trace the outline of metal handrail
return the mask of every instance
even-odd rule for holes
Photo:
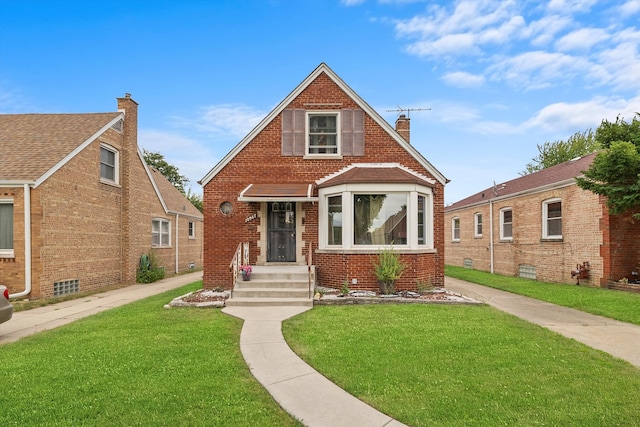
[[[308,248],[307,259],[308,275],[309,297],[311,299],[313,298],[312,279],[312,271],[311,273],[312,267],[312,242],[309,242]]]
[[[239,243],[237,248],[231,261],[229,267],[229,269],[232,274],[232,282],[231,293],[230,297],[233,297],[233,292],[235,288],[237,282],[237,278],[242,255],[242,243]]]

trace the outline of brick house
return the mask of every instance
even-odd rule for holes
[[[135,283],[140,255],[153,249],[168,274],[202,266],[203,218],[200,212],[159,173],[146,165],[137,145],[137,103],[128,95],[118,99],[118,111],[92,114],[36,114],[0,115],[0,282],[8,287],[13,297],[44,298],[75,292],[98,289],[110,285]]]
[[[396,288],[416,290],[416,280],[442,286],[444,279],[444,232],[443,228],[444,186],[448,180],[409,143],[409,118],[400,116],[394,129],[323,62],[283,100],[201,180],[204,190],[204,288],[231,287],[235,273],[230,271],[230,263],[240,242],[248,242],[249,263],[257,266],[284,265],[312,265],[317,285],[340,288],[346,280],[352,289],[379,289],[372,262],[381,248],[394,247],[408,267]]]
[[[558,283],[577,283],[598,287],[608,287],[609,283],[627,277],[640,268],[640,223],[631,221],[629,217],[610,215],[603,198],[577,186],[575,178],[588,169],[595,157],[594,153],[494,186],[457,202],[445,208],[445,264]],[[582,277],[572,273],[584,266],[588,263],[588,273],[583,272]]]

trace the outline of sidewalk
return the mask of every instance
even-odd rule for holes
[[[0,325],[0,344],[8,343],[16,341],[23,337],[70,323],[78,319],[173,289],[195,282],[202,279],[202,271],[167,278],[151,284],[138,284],[59,303],[14,313],[12,319]]]
[[[229,307],[222,309],[225,313],[244,320],[240,338],[240,348],[244,358],[253,375],[286,411],[307,426],[320,427],[351,427],[356,426],[379,427],[399,427],[404,425],[354,397],[331,382],[298,357],[289,347],[285,341],[281,331],[282,321],[311,309],[311,307]],[[326,403],[331,402],[330,408]]]
[[[617,321],[607,318],[590,314],[577,310],[526,297],[453,278],[445,277],[445,288],[483,302],[500,310],[521,318],[527,321],[544,327],[565,336],[629,362],[640,368],[640,326]]]

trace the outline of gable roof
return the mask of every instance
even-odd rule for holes
[[[152,167],[148,167],[148,169],[152,182],[155,183],[157,193],[165,209],[169,213],[183,215],[199,219],[203,218],[202,213],[170,182],[156,169]]]
[[[497,200],[516,196],[527,193],[531,193],[544,190],[550,188],[556,188],[575,184],[575,178],[582,175],[582,171],[588,170],[597,153],[592,153],[585,156],[581,157],[556,165],[541,170],[494,186],[461,200],[449,206],[445,207],[446,212],[481,204]]]
[[[445,184],[450,181],[443,175],[410,144],[388,123],[356,93],[334,72],[324,63],[322,63],[305,79],[283,100],[247,135],[216,165],[198,182],[204,186],[212,179],[257,135],[276,117],[302,92],[321,74],[324,73],[348,95],[361,108],[399,144],[411,155],[442,184]]]
[[[123,118],[123,112],[113,112],[109,113],[77,114],[0,114],[0,146],[2,146],[2,156],[0,156],[0,182],[15,182],[32,183],[38,185],[109,128]]]
[[[436,181],[421,175],[399,164],[373,164],[357,163],[351,165],[336,173],[328,176],[317,181],[318,188],[322,188],[349,183],[378,183],[409,184],[417,184],[429,187],[433,187]]]

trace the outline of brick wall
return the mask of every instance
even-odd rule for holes
[[[588,261],[591,266],[590,279],[581,280],[581,284],[599,286],[603,271],[603,261],[600,255],[600,248],[603,243],[603,236],[600,230],[600,222],[603,215],[603,208],[597,196],[574,185],[497,201],[493,204],[494,272],[498,274],[517,276],[521,265],[533,266],[536,270],[537,280],[561,283],[575,283],[576,279],[571,277],[571,271],[576,269],[576,265]],[[463,267],[465,259],[472,261],[474,269],[490,271],[490,237],[489,202],[479,206],[447,212],[445,216],[445,255],[447,264]],[[542,239],[542,202],[554,198],[560,198],[562,202],[562,237],[560,241]],[[512,207],[513,215],[513,241],[500,241],[500,208]],[[474,215],[477,211],[483,214],[483,237],[474,237]],[[454,217],[460,218],[460,242],[453,242],[451,236],[451,222]]]
[[[399,163],[426,176],[431,175],[370,117],[365,114],[365,156],[357,157],[345,156],[341,159],[305,159],[301,157],[281,155],[281,115],[278,115],[204,187],[205,234],[204,247],[204,287],[209,288],[218,286],[229,287],[231,283],[228,267],[239,241],[251,241],[251,264],[256,263],[259,255],[264,255],[256,243],[259,239],[259,226],[264,225],[262,217],[247,221],[253,215],[259,215],[260,203],[242,203],[237,201],[238,195],[249,183],[281,183],[285,182],[312,183],[353,163],[379,163],[390,162]],[[317,105],[339,103],[341,108],[359,108],[357,104],[325,74],[321,74],[285,108],[311,108],[304,104],[314,104],[313,110],[332,109],[337,107]],[[407,256],[415,258],[411,262],[423,277],[432,277],[435,283],[443,283],[444,256],[443,230],[440,225],[443,220],[443,186],[437,183],[434,198],[434,235],[435,253]],[[341,264],[340,255],[314,254],[314,263],[318,264],[317,276],[324,286],[341,285],[347,275],[356,274],[366,287],[373,281],[373,269],[368,256],[352,257],[357,261],[348,263],[349,267],[333,271]],[[318,246],[318,220],[317,204],[303,203],[305,227],[302,237],[305,255],[307,246],[310,242],[315,250]],[[227,201],[233,205],[233,213],[227,217],[220,212],[220,205]],[[406,280],[413,281],[407,273]],[[301,264],[307,259],[298,259]]]
[[[23,291],[25,288],[24,278],[25,264],[25,259],[24,252],[25,248],[24,235],[24,224],[22,220],[24,216],[24,198],[23,187],[18,188],[0,188],[0,198],[4,199],[13,200],[14,218],[14,248],[15,258],[0,258],[0,284],[7,286],[9,293],[15,293]]]

